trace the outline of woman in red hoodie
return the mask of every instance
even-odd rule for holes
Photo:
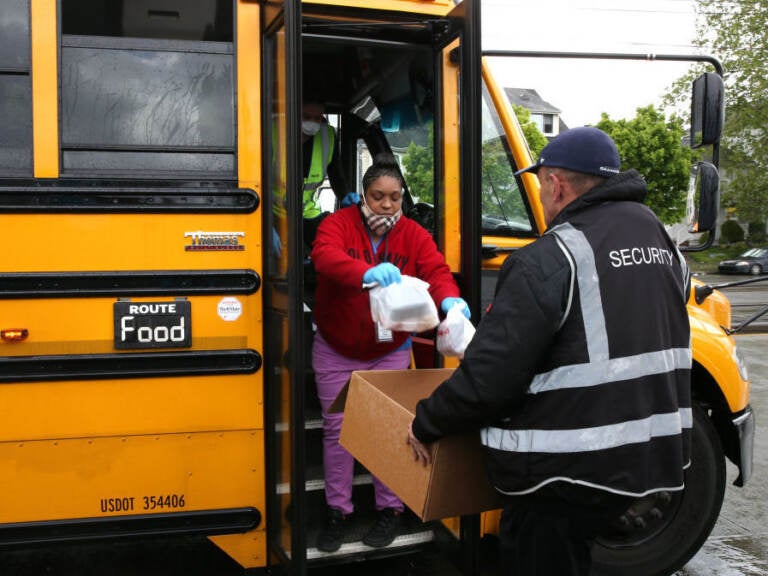
[[[313,349],[313,367],[324,420],[324,448],[325,494],[328,507],[327,525],[318,538],[317,548],[330,553],[340,547],[346,518],[354,511],[352,500],[353,458],[338,442],[343,415],[326,412],[354,370],[406,369],[410,362],[411,339],[409,333],[387,331],[372,321],[368,292],[362,286],[373,282],[385,286],[401,280],[401,274],[417,277],[429,283],[429,292],[436,304],[445,312],[456,302],[464,305],[463,311],[469,318],[469,308],[459,296],[459,289],[446,262],[429,233],[417,223],[402,215],[402,196],[404,183],[398,167],[393,161],[378,161],[367,170],[363,179],[363,197],[360,203],[337,211],[325,219],[319,227],[311,255],[318,277],[314,315],[317,328]],[[396,536],[404,505],[385,485],[373,478],[378,515],[376,523],[363,539],[365,544],[375,547],[388,546]]]

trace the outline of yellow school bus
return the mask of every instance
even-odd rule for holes
[[[492,539],[499,518],[496,512],[424,525],[412,517],[392,546],[378,552],[353,539],[329,555],[313,545],[323,519],[320,413],[310,368],[312,272],[303,241],[301,189],[301,104],[303,93],[322,91],[328,113],[337,119],[340,156],[348,182],[359,182],[364,159],[382,152],[404,154],[409,145],[433,149],[433,198],[423,203],[406,194],[405,211],[433,233],[477,319],[480,315],[484,275],[500,265],[504,252],[529,242],[545,230],[535,177],[515,178],[512,172],[532,159],[503,92],[482,61],[479,0],[439,0],[4,0],[0,5],[0,226],[5,240],[0,269],[0,545],[157,535],[205,535],[245,568],[302,575],[315,564],[358,560],[440,546],[464,549],[464,573],[476,573],[481,538]],[[694,459],[684,494],[657,501],[638,501],[626,533],[598,543],[597,566],[606,574],[671,573],[694,554],[711,531],[723,498],[726,456],[740,467],[742,483],[751,473],[752,416],[747,381],[733,340],[721,327],[730,325],[728,301],[716,293],[702,305],[690,302],[694,349],[694,397],[707,416],[695,422]],[[500,227],[485,198],[502,190],[522,217]],[[488,182],[482,166],[492,155],[502,178]],[[429,347],[416,355],[418,366],[442,362]],[[370,476],[362,469],[356,473],[355,491],[370,491]]]

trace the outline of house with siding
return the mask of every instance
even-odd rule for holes
[[[542,98],[535,89],[521,88],[512,88],[508,87],[504,89],[511,104],[522,106],[528,109],[531,115],[531,121],[535,123],[544,136],[551,139],[558,135],[559,133],[568,129],[561,117],[561,110],[544,100]]]

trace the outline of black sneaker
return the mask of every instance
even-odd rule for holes
[[[363,543],[371,547],[379,548],[387,546],[392,543],[398,533],[400,525],[400,512],[390,508],[388,508],[379,512],[377,520],[373,527],[367,533],[363,539]]]
[[[323,530],[319,535],[317,541],[317,548],[321,551],[330,553],[337,551],[340,547],[345,518],[343,514],[340,510],[333,508],[329,508],[325,526]]]

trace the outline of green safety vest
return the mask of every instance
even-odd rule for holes
[[[321,214],[321,209],[316,196],[316,192],[327,176],[327,167],[332,157],[335,133],[331,126],[323,122],[319,131],[313,137],[313,147],[309,172],[304,179],[303,190],[303,218],[308,219],[315,218]]]

